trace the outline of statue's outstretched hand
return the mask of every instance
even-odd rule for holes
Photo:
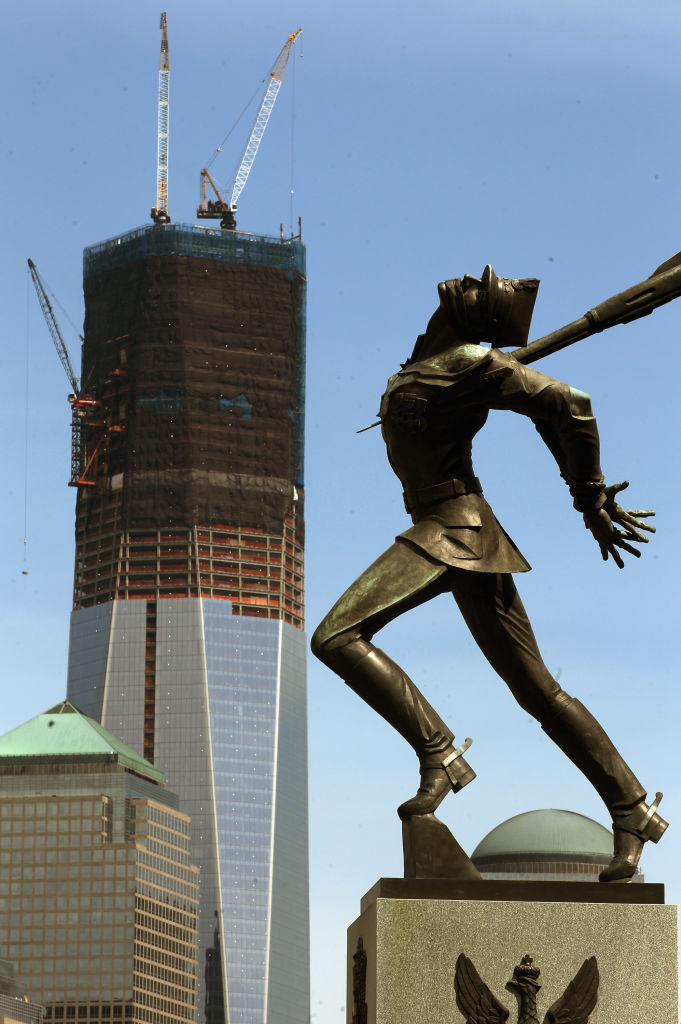
[[[631,542],[640,543],[647,543],[648,539],[641,531],[655,533],[655,527],[641,520],[655,515],[653,510],[624,510],[615,499],[617,494],[629,486],[628,480],[618,484],[607,486],[604,492],[607,499],[599,509],[584,513],[584,522],[598,543],[604,560],[611,556],[619,568],[625,567],[619,548],[636,557],[640,557],[641,551],[632,546]]]

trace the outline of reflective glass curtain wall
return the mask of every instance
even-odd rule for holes
[[[157,601],[154,759],[191,820],[193,856],[201,866],[198,999],[199,1020],[234,1024],[299,1024],[309,1017],[309,977],[305,633],[279,620],[234,615],[229,600],[188,598]],[[118,601],[72,613],[69,695],[86,713],[101,715],[102,724],[138,750],[143,746],[144,714],[140,682],[145,646],[145,601]],[[83,645],[95,643],[98,656],[89,668],[82,654]]]

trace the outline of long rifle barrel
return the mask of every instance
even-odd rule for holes
[[[648,279],[607,299],[578,319],[536,340],[523,348],[517,349],[511,353],[518,362],[528,364],[615,325],[629,322],[650,314],[653,310],[681,295],[681,251],[659,266]]]

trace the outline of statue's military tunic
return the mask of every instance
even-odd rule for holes
[[[499,350],[465,344],[452,349],[444,358],[412,363],[390,378],[379,413],[390,464],[403,485],[405,506],[415,524],[395,538],[397,543],[376,561],[339,600],[320,627],[326,639],[373,619],[372,633],[401,612],[440,591],[450,589],[449,580],[443,578],[449,568],[475,573],[500,574],[528,571],[531,567],[496,519],[473,472],[471,453],[473,438],[486,422],[490,409],[508,410],[528,416],[553,454],[573,496],[576,509],[598,507],[604,487],[599,458],[599,438],[588,395],[526,367]],[[421,558],[408,557],[407,551],[420,554]]]
[[[484,426],[490,409],[507,409],[530,417],[556,459],[579,508],[592,503],[603,488],[597,428],[588,397],[551,378],[527,368],[499,350],[470,345],[459,349],[458,369],[450,373],[436,370],[427,362],[410,365],[390,379],[380,407],[381,424],[391,466],[403,484],[405,505],[415,524],[398,538],[414,545],[444,564],[481,572],[524,572],[531,568],[497,521],[482,495],[482,488],[473,473],[471,454],[473,436]]]

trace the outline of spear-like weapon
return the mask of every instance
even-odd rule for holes
[[[650,314],[655,309],[681,295],[681,251],[658,267],[649,278],[607,299],[576,320],[534,341],[525,347],[514,350],[511,354],[517,361],[527,364],[618,324],[627,323]]]

